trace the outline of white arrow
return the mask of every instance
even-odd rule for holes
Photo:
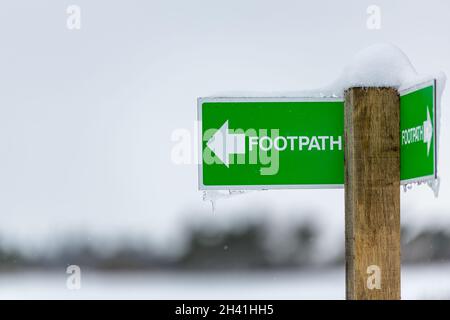
[[[207,143],[207,147],[212,150],[217,157],[221,160],[226,167],[229,167],[229,154],[245,154],[245,134],[232,134],[228,133],[228,119],[215,134],[211,137]]]
[[[433,134],[433,128],[431,119],[428,106],[427,107],[427,119],[423,124],[424,131],[423,142],[427,144],[427,156],[429,156],[430,147]]]

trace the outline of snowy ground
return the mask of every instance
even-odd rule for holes
[[[0,299],[154,299],[344,299],[344,270],[340,268],[333,269],[290,272],[225,273],[167,273],[163,272],[141,273],[97,273],[83,272],[82,277],[82,288],[78,290],[68,290],[65,283],[66,279],[66,273],[6,273],[0,275]],[[450,299],[450,263],[442,264],[403,267],[402,280],[402,299]]]

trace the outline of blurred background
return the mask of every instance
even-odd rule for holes
[[[174,162],[173,151],[178,142],[173,132],[185,132],[193,149],[196,139],[196,98],[226,91],[296,91],[314,89],[331,83],[356,52],[374,43],[386,42],[395,44],[405,52],[419,73],[430,74],[441,71],[450,76],[450,2],[442,0],[418,1],[298,1],[292,0],[270,1],[199,1],[14,0],[0,3],[0,298],[68,298],[231,299],[252,298],[256,299],[345,298],[344,250],[344,190],[299,190],[257,191],[230,196],[221,193],[213,206],[197,187],[197,166],[193,159],[187,163]],[[448,122],[449,90],[445,89],[442,101],[439,159],[440,193],[437,199],[427,186],[415,186],[401,195],[402,243],[402,298],[450,299],[450,159]],[[74,279],[71,266],[79,267],[82,276]]]

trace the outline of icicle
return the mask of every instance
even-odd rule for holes
[[[212,208],[212,212],[215,213],[218,199],[226,199],[249,192],[250,191],[236,190],[221,191],[217,190],[209,190],[207,191],[203,191],[203,201],[209,201],[211,204]]]

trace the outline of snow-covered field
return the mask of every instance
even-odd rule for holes
[[[162,272],[134,273],[91,273],[86,271],[82,275],[82,285],[80,290],[68,290],[66,286],[66,274],[62,271],[59,275],[55,271],[46,273],[5,273],[0,275],[0,299],[340,299],[344,299],[345,281],[344,270],[340,268],[331,269],[290,272],[219,273],[184,273]],[[440,264],[402,267],[402,299],[450,299],[450,263]]]

